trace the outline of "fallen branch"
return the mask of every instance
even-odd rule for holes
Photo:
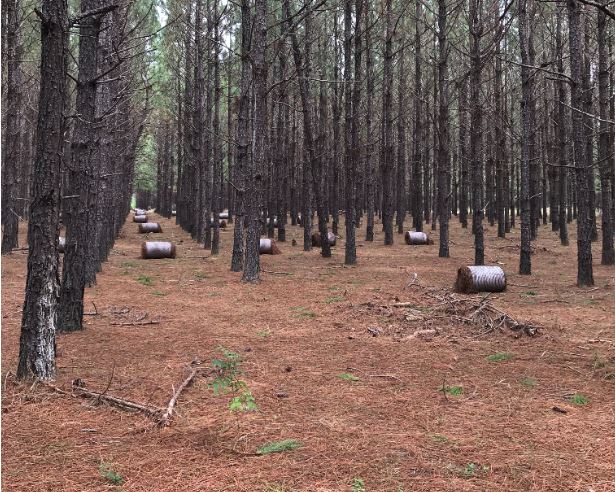
[[[396,376],[391,374],[369,374],[357,368],[349,367],[348,366],[347,370],[352,371],[356,371],[361,373],[365,376],[368,377],[383,378],[387,378],[396,380],[402,384],[402,380]]]
[[[291,273],[289,272],[281,272],[266,270],[265,269],[261,269],[262,272],[270,274],[279,275],[291,275]]]
[[[149,325],[158,324],[161,322],[158,320],[149,320],[145,321],[125,322],[111,322],[110,324],[114,326],[138,326]]]
[[[94,312],[84,312],[83,315],[95,316],[99,315],[96,304],[92,301],[91,302],[94,307]]]
[[[79,396],[86,398],[94,399],[100,402],[104,402],[124,410],[142,413],[153,419],[158,420],[159,416],[162,412],[162,409],[138,403],[118,397],[101,393],[90,391],[85,388],[83,380],[77,379],[72,382],[73,393]]]
[[[198,374],[205,369],[201,367],[193,367],[188,375],[174,392],[169,401],[166,410],[158,420],[157,424],[162,427],[167,426],[170,424],[177,401],[184,390],[191,385]]]

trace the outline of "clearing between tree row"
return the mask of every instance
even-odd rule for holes
[[[20,250],[2,259],[3,490],[89,490],[162,491],[319,491],[614,490],[615,312],[615,279],[606,266],[594,265],[596,288],[576,288],[575,247],[561,247],[557,235],[544,226],[533,245],[535,261],[532,277],[518,276],[518,230],[499,240],[493,227],[486,231],[487,262],[501,265],[508,275],[508,290],[491,296],[451,294],[457,268],[472,263],[472,235],[451,222],[451,258],[438,258],[437,245],[409,246],[396,234],[394,246],[383,246],[381,224],[377,222],[375,243],[357,242],[358,266],[343,267],[344,238],[339,238],[330,260],[291,244],[293,238],[301,244],[303,229],[289,226],[281,256],[261,256],[262,284],[241,284],[241,273],[229,272],[233,229],[221,230],[221,254],[214,258],[171,220],[152,215],[165,231],[154,238],[177,243],[176,260],[142,260],[139,256],[144,234],[137,234],[137,224],[127,221],[94,288],[86,289],[86,330],[58,336],[58,376],[54,385],[15,382],[27,254]],[[244,379],[259,409],[254,412],[230,412],[228,395],[213,393],[208,376],[199,377],[181,393],[171,425],[159,429],[145,414],[128,412],[97,400],[81,397],[70,387],[77,378],[90,391],[162,408],[193,366],[211,367],[211,360],[220,359],[220,346],[240,355]],[[535,336],[483,323],[470,321],[486,305],[519,321],[541,326]]]

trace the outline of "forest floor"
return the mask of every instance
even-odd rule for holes
[[[88,325],[83,332],[58,336],[58,387],[69,393],[64,395],[43,384],[25,385],[14,382],[26,269],[27,252],[18,251],[2,259],[2,489],[8,491],[339,491],[615,491],[615,268],[599,266],[599,244],[594,247],[595,288],[577,289],[575,231],[571,226],[571,247],[562,247],[550,227],[541,227],[534,248],[532,277],[517,276],[519,230],[497,240],[495,227],[487,227],[486,261],[501,264],[508,276],[508,290],[485,300],[516,318],[544,326],[535,336],[501,329],[490,331],[446,313],[446,305],[471,296],[448,297],[459,266],[473,263],[472,237],[453,220],[451,231],[451,259],[438,258],[438,244],[408,247],[397,234],[393,246],[385,247],[379,225],[374,244],[363,242],[364,228],[358,234],[358,266],[343,268],[344,240],[340,239],[331,259],[320,258],[319,251],[302,252],[302,228],[289,226],[281,256],[262,256],[262,284],[242,285],[241,274],[229,272],[232,228],[222,231],[222,253],[214,259],[171,221],[157,217],[165,232],[155,236],[177,242],[176,260],[141,260],[138,227],[128,220],[95,286],[86,291]],[[195,358],[208,365],[219,356],[221,346],[241,354],[245,380],[256,400],[258,412],[232,413],[228,406],[232,395],[215,395],[204,376],[182,393],[172,425],[159,430],[149,418],[71,395],[71,381],[79,377],[93,391],[164,407]],[[294,438],[302,444],[298,449],[263,456],[255,453],[264,443]]]

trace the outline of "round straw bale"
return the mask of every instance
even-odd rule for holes
[[[176,257],[176,249],[175,245],[171,242],[161,241],[148,241],[142,243],[141,251],[143,259],[151,259],[174,258]]]
[[[137,215],[145,215],[147,213],[145,209],[135,208],[134,210],[134,214]]]
[[[141,215],[135,215],[133,218],[133,222],[138,223],[146,223],[148,220],[147,215],[143,214]]]
[[[314,232],[311,237],[312,241],[312,246],[315,247],[321,247],[321,236],[319,232]],[[336,236],[330,230],[327,234],[329,245],[333,247],[334,246],[336,245]]]
[[[259,245],[259,254],[267,254],[274,255],[281,254],[280,250],[277,246],[275,240],[266,238],[261,238]]]
[[[422,232],[411,231],[407,231],[404,236],[405,241],[407,245],[429,245],[433,244],[433,241],[426,233]]]
[[[226,228],[227,224],[225,220],[219,220],[219,227],[222,228]],[[210,220],[210,228],[213,228],[214,226],[214,220],[212,217]]]
[[[219,213],[219,217],[220,219],[224,219],[228,220],[229,218],[229,213],[228,211],[224,211]]]
[[[161,227],[159,223],[155,222],[148,222],[146,223],[142,223],[138,224],[138,232],[141,233],[161,233],[163,232]]]
[[[455,285],[455,291],[463,293],[492,292],[503,292],[506,288],[506,277],[504,272],[500,266],[465,266],[459,268]]]
[[[65,251],[66,242],[66,238],[62,236],[59,236],[58,241],[58,252],[60,253],[64,253]]]

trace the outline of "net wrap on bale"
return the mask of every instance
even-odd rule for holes
[[[163,232],[161,227],[159,223],[155,222],[148,222],[146,223],[142,223],[138,224],[138,232],[141,233],[161,233]]]
[[[407,231],[404,236],[407,245],[426,245],[433,244],[433,241],[426,233],[422,232],[411,231]]]
[[[455,291],[463,293],[492,292],[503,292],[506,288],[506,277],[504,272],[500,266],[465,266],[459,268],[455,285]]]
[[[281,254],[281,252],[277,246],[275,240],[266,238],[261,238],[259,245],[259,254],[267,254],[274,255]]]
[[[176,249],[175,245],[171,242],[163,241],[147,241],[142,244],[141,251],[143,259],[151,259],[176,258]]]

